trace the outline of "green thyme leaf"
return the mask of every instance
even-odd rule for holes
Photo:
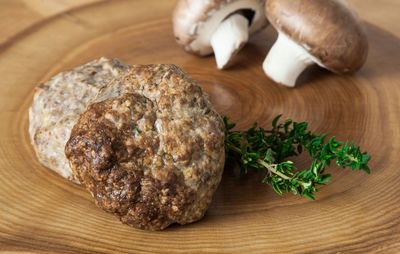
[[[265,130],[262,128],[257,128],[257,122],[246,131],[231,131],[236,125],[228,122],[229,118],[224,117],[225,129],[225,147],[227,154],[227,158],[231,158],[239,164],[241,168],[241,174],[246,174],[249,168],[253,168],[258,172],[266,174],[262,182],[270,185],[278,194],[282,195],[284,190],[286,192],[291,192],[295,195],[300,195],[315,200],[314,192],[318,192],[318,185],[324,185],[331,181],[331,175],[324,172],[328,168],[333,160],[338,166],[365,171],[367,173],[371,173],[367,163],[372,157],[365,152],[361,153],[360,148],[346,141],[346,143],[335,141],[335,137],[330,138],[326,144],[325,141],[327,134],[317,135],[307,130],[308,124],[304,122],[297,123],[289,119],[280,124],[279,121],[282,115],[277,115],[272,122],[272,130]],[[288,160],[289,157],[301,154],[305,150],[308,152],[309,156],[313,161],[309,169],[298,171],[293,162]]]

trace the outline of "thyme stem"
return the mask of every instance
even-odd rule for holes
[[[282,116],[278,115],[272,122],[272,130],[265,130],[261,128],[257,128],[257,124],[246,131],[232,131],[235,125],[228,123],[228,118],[224,117],[225,127],[225,143],[227,154],[239,163],[243,174],[246,174],[249,167],[265,173],[264,183],[269,183],[278,194],[282,194],[282,190],[314,199],[314,193],[318,191],[317,185],[323,185],[331,180],[330,175],[324,173],[326,166],[330,165],[331,161],[335,160],[337,165],[344,167],[349,167],[352,171],[356,168],[369,173],[368,161],[370,160],[370,156],[366,152],[361,153],[358,147],[353,144],[337,142],[333,136],[326,144],[324,141],[326,134],[322,135],[316,135],[307,130],[307,122],[298,123],[291,120],[287,120],[283,123],[278,124],[279,118]],[[303,150],[307,150],[309,155],[314,160],[309,169],[299,172],[291,161],[287,161],[287,157],[299,155]]]

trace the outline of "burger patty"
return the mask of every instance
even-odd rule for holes
[[[34,96],[32,105],[29,110],[29,132],[32,144],[38,158],[42,164],[66,178],[77,182],[72,173],[64,153],[65,144],[69,138],[71,129],[78,119],[80,114],[84,111],[89,103],[96,95],[102,87],[106,85],[112,80],[122,75],[129,68],[117,60],[113,59],[101,58],[70,70],[60,73],[47,82],[37,87]]]
[[[150,230],[161,230],[173,223],[186,224],[202,218],[220,181],[225,160],[224,141],[224,125],[222,119],[214,109],[208,97],[197,82],[175,65],[135,65],[123,77],[115,79],[101,90],[94,101],[81,116],[72,130],[70,138],[65,147],[65,153],[70,162],[71,168],[79,180],[93,196],[97,205],[106,211],[114,213],[122,222],[138,228]]]

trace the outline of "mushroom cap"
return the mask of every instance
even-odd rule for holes
[[[251,10],[255,12],[251,23],[249,26],[249,33],[251,34],[256,32],[265,27],[268,23],[264,13],[265,0],[178,0],[178,1],[173,14],[173,30],[177,43],[184,47],[186,51],[202,56],[211,54],[213,51],[210,43],[210,39],[212,35],[218,27],[221,22],[231,14],[239,10]]]
[[[318,64],[336,73],[341,74],[353,73],[360,69],[366,61],[368,53],[368,40],[362,22],[357,14],[344,0],[268,0],[266,4],[266,15],[272,25],[280,32],[284,33],[308,51],[315,59]]]
[[[222,119],[214,109],[209,98],[195,80],[174,65],[134,65],[124,76],[111,82],[101,90],[96,98],[81,115],[73,129],[65,150],[74,174],[93,196],[97,205],[106,211],[114,213],[122,222],[137,228],[152,230],[161,230],[173,223],[185,224],[201,219],[210,204],[221,178],[225,161],[224,140],[224,125]]]

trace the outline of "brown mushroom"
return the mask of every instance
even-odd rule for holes
[[[249,35],[263,28],[267,23],[264,11],[265,0],[180,0],[177,4],[173,16],[173,27],[176,40],[187,51],[202,56],[208,55],[214,52],[218,68],[222,69],[228,66],[233,56],[247,43]]]
[[[366,60],[368,53],[368,40],[361,21],[356,12],[343,0],[268,0],[266,4],[266,15],[270,22],[278,32],[278,39],[271,49],[263,64],[263,68],[267,76],[276,82],[288,86],[293,87],[299,75],[309,66],[315,63],[324,68],[338,74],[347,74],[356,72],[362,67]]]

